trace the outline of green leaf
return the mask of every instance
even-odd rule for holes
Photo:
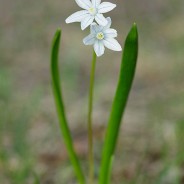
[[[34,184],[40,184],[40,180],[37,174],[35,172],[33,173],[34,179]]]
[[[61,35],[61,30],[57,30],[54,37],[53,42],[51,54],[51,68],[52,84],[53,92],[55,100],[56,107],[59,120],[60,128],[62,133],[63,139],[67,149],[71,162],[72,163],[77,177],[80,184],[84,184],[85,182],[85,178],[82,171],[77,155],[74,149],[73,143],[70,131],[68,125],[67,118],[66,120],[64,105],[62,97],[59,74],[58,63],[58,59],[59,47]]]
[[[122,117],[125,110],[128,98],[133,81],[136,67],[138,51],[138,35],[137,28],[136,24],[134,24],[127,37],[125,42],[124,49],[121,66],[119,80],[115,96],[114,98],[111,112],[106,133],[105,141],[103,149],[102,158],[101,168],[100,169],[99,184],[107,184],[110,173],[111,167],[111,158],[113,157],[116,145]]]

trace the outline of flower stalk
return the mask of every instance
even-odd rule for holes
[[[95,52],[93,52],[92,67],[91,66],[90,83],[89,93],[88,110],[88,151],[89,167],[89,184],[93,184],[94,180],[94,163],[93,146],[93,133],[92,120],[93,104],[93,99],[94,87],[95,73],[96,63],[96,59],[97,57]]]

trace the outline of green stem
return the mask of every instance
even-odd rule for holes
[[[89,184],[93,184],[94,180],[94,164],[93,147],[93,137],[92,120],[92,115],[93,103],[93,99],[94,83],[95,75],[96,59],[96,54],[97,53],[93,52],[93,57],[91,70],[90,79],[90,84],[89,95],[88,112],[88,147],[89,151],[88,155],[89,159]]]

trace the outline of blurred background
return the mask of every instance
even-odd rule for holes
[[[76,149],[80,156],[83,169],[87,170],[87,101],[92,52],[92,47],[83,45],[82,39],[89,34],[89,30],[81,31],[78,23],[66,25],[64,20],[74,12],[80,9],[73,0],[0,0],[0,183],[7,184],[34,184],[39,177],[41,184],[76,184],[74,173],[61,138],[51,89],[50,64],[50,51],[52,38],[57,28],[61,27],[63,31],[60,53],[60,71],[67,114]],[[111,16],[113,21],[112,27],[118,30],[118,40],[123,45],[126,36],[131,27],[133,22],[137,22],[140,38],[139,57],[136,75],[121,129],[113,167],[112,184],[184,184],[184,178],[184,58],[184,0],[139,0],[110,0],[118,5],[115,10],[104,15]],[[101,152],[106,124],[115,90],[120,66],[121,54],[106,50],[105,55],[99,58],[97,63],[94,105],[94,134],[96,175],[98,174]]]

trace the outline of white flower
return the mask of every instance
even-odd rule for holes
[[[98,57],[104,54],[105,49],[105,45],[108,49],[110,49],[114,51],[121,51],[122,49],[120,44],[113,38],[117,37],[117,32],[115,29],[111,29],[111,18],[109,17],[106,19],[108,23],[106,26],[100,26],[95,23],[94,22],[91,26],[91,31],[90,35],[89,35],[83,39],[83,43],[86,45],[94,45],[94,50],[96,54]]]
[[[101,3],[101,0],[75,0],[79,7],[83,8],[84,10],[79,11],[73,14],[66,19],[66,23],[81,22],[81,29],[83,30],[89,26],[89,25],[93,23],[94,19],[100,25],[105,26],[107,23],[107,19],[106,21],[105,17],[101,14],[104,13],[108,12],[112,10],[117,6],[114,4],[109,2],[105,2]]]

